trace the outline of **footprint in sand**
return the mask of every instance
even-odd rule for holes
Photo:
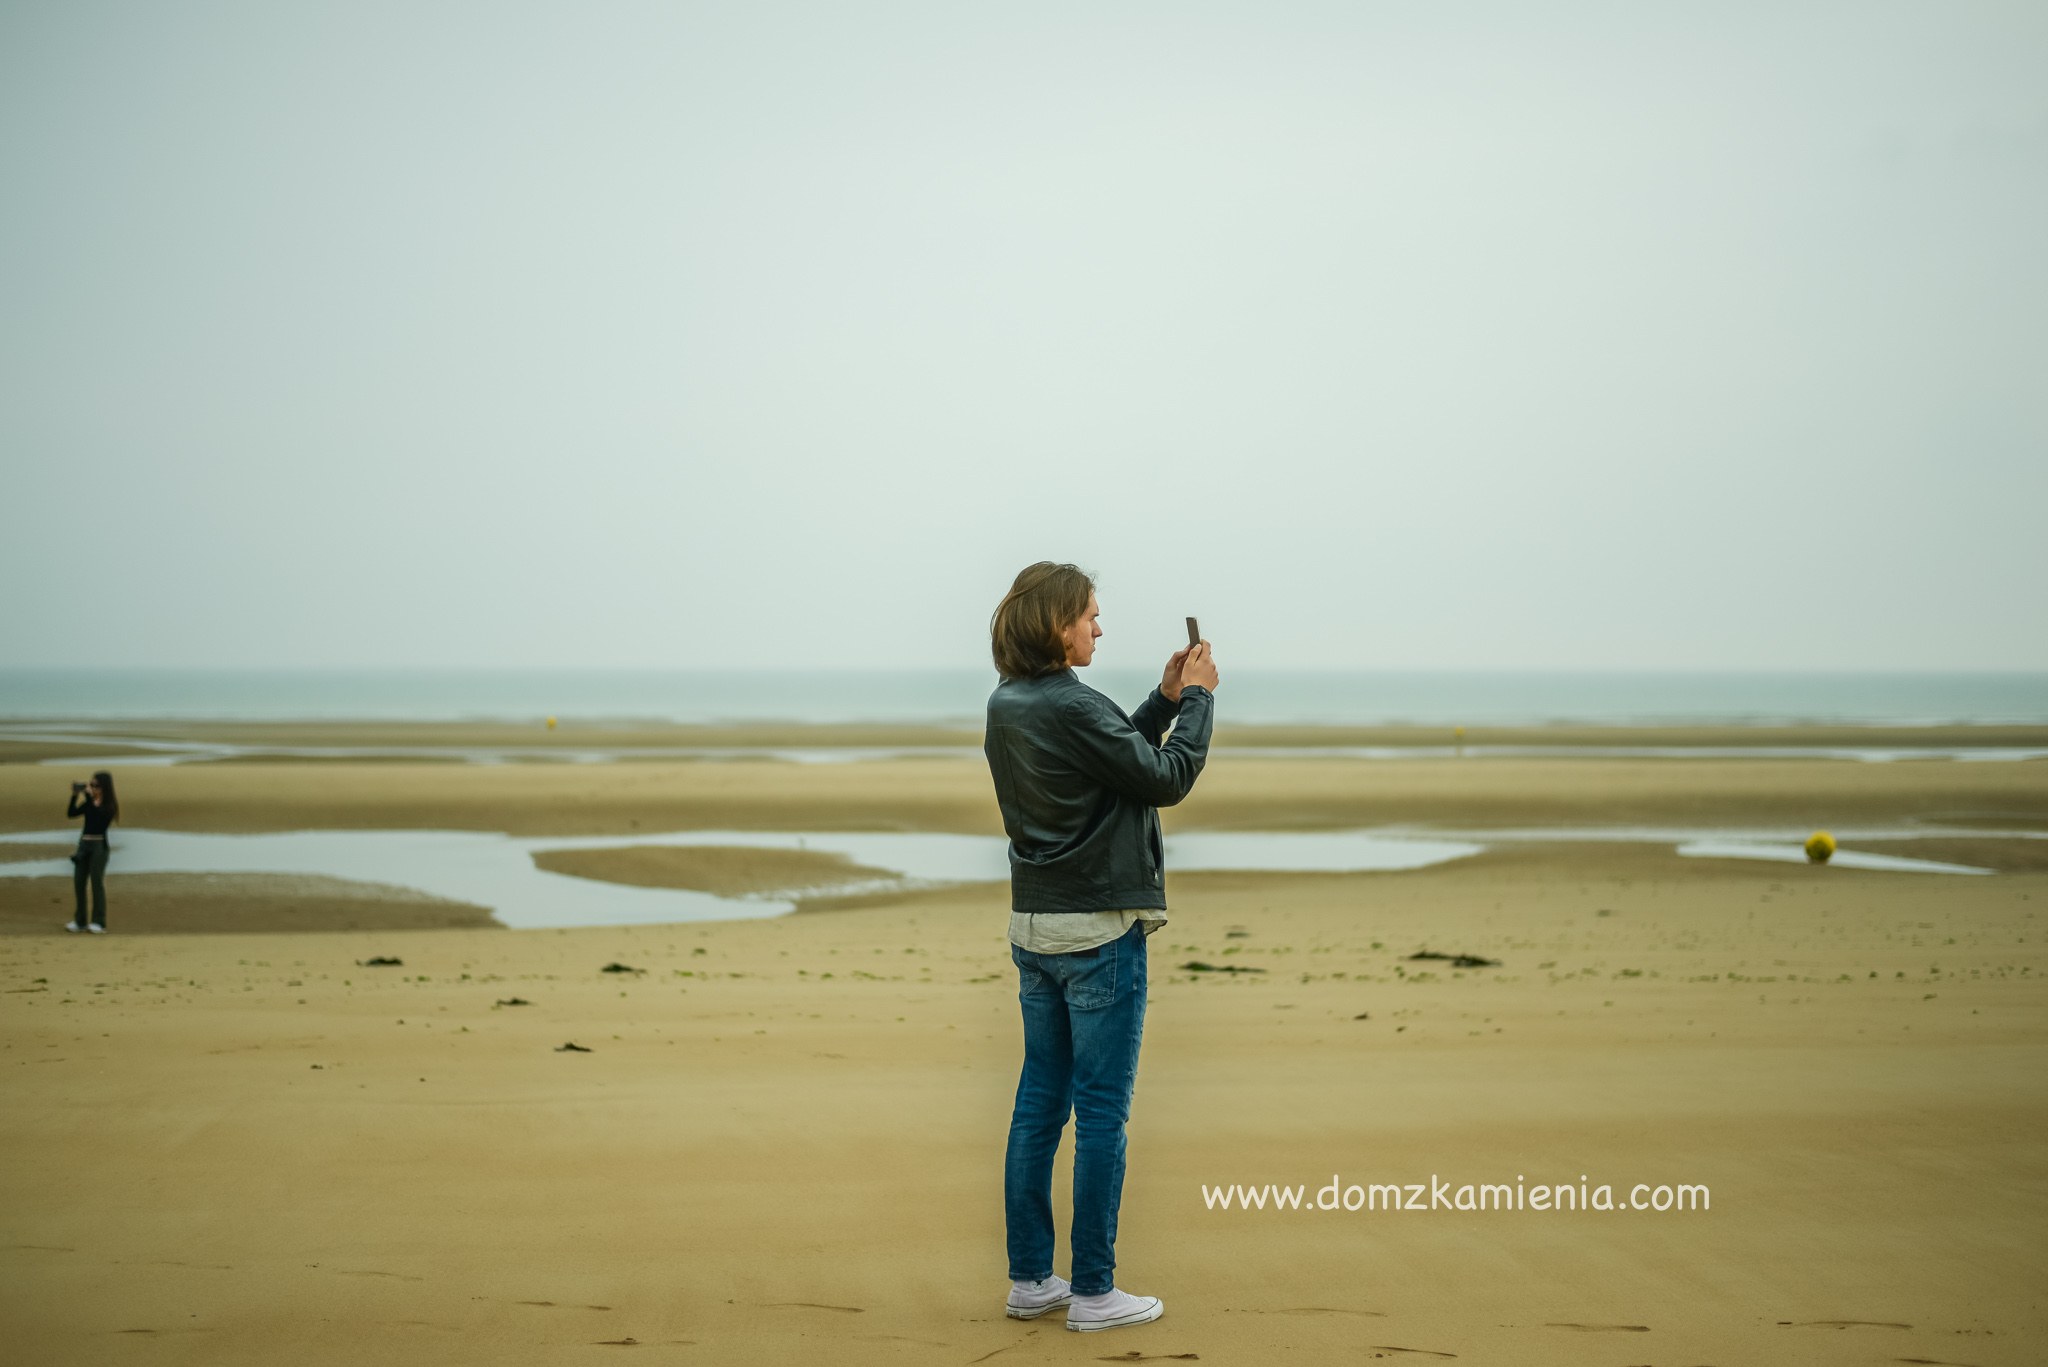
[[[1199,1355],[1193,1352],[1170,1354],[1144,1354],[1136,1350],[1131,1350],[1123,1354],[1100,1357],[1097,1361],[1110,1362],[1136,1362],[1154,1360],[1199,1360]]]
[[[1650,1327],[1646,1325],[1614,1324],[1591,1324],[1575,1322],[1551,1322],[1544,1327],[1560,1328],[1586,1332],[1650,1332]]]
[[[1456,1358],[1457,1354],[1448,1352],[1387,1345],[1373,1345],[1376,1357],[1388,1354],[1409,1354],[1422,1355],[1448,1359]]]
[[[329,1269],[336,1274],[340,1275],[389,1278],[417,1282],[426,1281],[424,1277],[395,1273],[386,1271],[370,1270]]]
[[[1792,1327],[1826,1327],[1840,1329],[1856,1327],[1867,1327],[1900,1330],[1910,1330],[1913,1325],[1896,1322],[1882,1322],[1843,1319],[1839,1320],[1820,1320],[1799,1322],[1787,1321],[1776,1322],[1781,1326]]]

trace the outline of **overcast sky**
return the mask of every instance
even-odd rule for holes
[[[1019,4],[27,4],[0,2],[0,662],[20,665],[862,667],[986,664],[986,618],[1019,567],[1070,559],[1100,574],[1105,665],[1146,664],[1198,613],[1226,668],[2048,668],[2048,5]]]

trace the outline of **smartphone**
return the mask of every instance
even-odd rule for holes
[[[1190,615],[1186,620],[1188,635],[1188,643],[1191,648],[1201,643],[1197,619]]]

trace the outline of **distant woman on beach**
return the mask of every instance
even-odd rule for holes
[[[88,783],[73,783],[66,817],[84,819],[79,845],[72,857],[74,865],[75,915],[64,929],[74,933],[84,930],[97,934],[106,932],[106,901],[104,878],[109,856],[108,828],[119,816],[119,804],[110,772],[96,772]],[[87,885],[92,893],[91,920],[87,919]]]
[[[1160,1298],[1127,1294],[1114,1286],[1114,1247],[1125,1166],[1126,1137],[1146,1003],[1146,936],[1167,922],[1158,807],[1178,803],[1189,793],[1206,760],[1217,674],[1206,640],[1172,655],[1158,687],[1129,715],[1073,673],[1089,664],[1102,631],[1093,580],[1074,565],[1041,562],[1022,570],[992,617],[992,651],[1001,680],[988,702],[985,750],[1008,836],[1013,895],[1008,937],[1020,980],[1025,1055],[1008,1136],[1004,1183],[1010,1289],[1005,1313],[1026,1320],[1067,1304],[1067,1329],[1087,1331],[1144,1323],[1164,1313]],[[1051,1185],[1054,1159],[1070,1109],[1075,1119],[1071,1282],[1052,1275],[1055,1238]]]

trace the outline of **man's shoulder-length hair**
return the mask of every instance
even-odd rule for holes
[[[1067,667],[1063,631],[1084,616],[1095,587],[1092,577],[1073,564],[1040,561],[1022,570],[992,616],[990,627],[992,652],[997,671],[1005,679],[1029,678],[1052,673]]]

